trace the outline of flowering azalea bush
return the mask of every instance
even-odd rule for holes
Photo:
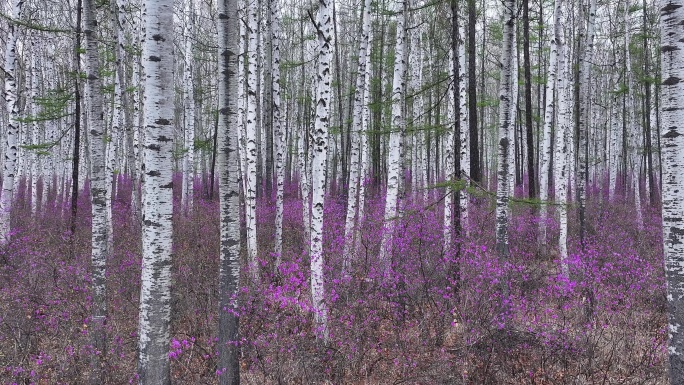
[[[548,243],[540,246],[537,235],[539,221],[534,204],[513,204],[510,231],[511,259],[500,261],[494,250],[494,216],[490,200],[480,197],[471,201],[469,222],[448,248],[443,247],[443,191],[432,192],[428,201],[410,194],[400,202],[400,213],[390,224],[383,224],[384,196],[370,190],[348,255],[344,255],[345,196],[327,195],[324,220],[325,300],[329,318],[326,340],[316,328],[310,294],[309,257],[297,184],[285,186],[283,263],[275,267],[274,242],[275,197],[261,197],[257,211],[260,279],[256,282],[247,271],[244,254],[240,294],[240,338],[242,379],[245,384],[386,383],[552,384],[597,383],[666,383],[666,309],[660,217],[656,208],[644,210],[644,230],[638,231],[632,205],[619,199],[610,203],[594,189],[588,205],[588,232],[584,245],[579,245],[574,210],[570,208],[569,276],[563,276],[557,251],[558,224],[550,219]],[[0,248],[0,382],[12,384],[85,384],[92,355],[100,355],[111,384],[136,383],[135,373],[141,256],[139,219],[131,205],[131,182],[119,176],[116,196],[112,203],[113,251],[107,263],[107,351],[96,351],[90,344],[90,207],[87,188],[81,195],[75,233],[71,235],[69,205],[61,191],[47,191],[44,205],[33,214],[22,183],[15,203],[12,241]],[[217,383],[218,265],[219,219],[217,201],[208,199],[206,183],[197,181],[193,210],[183,211],[177,195],[174,235],[172,334],[169,349],[174,384]],[[393,234],[388,260],[380,260],[380,241],[387,230]]]

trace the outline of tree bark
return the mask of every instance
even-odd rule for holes
[[[142,167],[144,171],[142,187],[143,195],[143,253],[140,300],[138,371],[140,384],[170,385],[169,353],[171,299],[170,292],[171,279],[172,221],[173,204],[172,186],[174,107],[172,98],[168,97],[169,92],[173,92],[173,2],[169,0],[145,0],[143,9],[145,32],[142,57],[145,76],[144,88],[143,117],[145,130]]]
[[[219,351],[218,376],[220,385],[238,385],[240,381],[240,364],[238,293],[240,270],[240,198],[238,177],[239,173],[238,112],[238,103],[242,101],[237,98],[238,90],[238,47],[239,33],[237,0],[223,0],[219,2],[218,28],[219,60],[218,64],[219,80],[219,128],[218,149],[220,224],[219,315],[218,347]]]

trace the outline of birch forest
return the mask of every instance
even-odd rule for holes
[[[223,384],[684,384],[684,126],[684,37],[684,0],[3,0],[0,4],[0,64],[4,104],[0,110],[0,384]]]

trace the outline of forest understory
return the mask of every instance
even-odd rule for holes
[[[384,266],[378,257],[383,230],[384,194],[369,184],[365,213],[360,220],[347,274],[342,274],[346,197],[342,194],[327,194],[324,217],[325,301],[329,311],[329,339],[317,338],[311,299],[309,260],[297,182],[285,184],[283,261],[275,273],[273,249],[275,197],[259,199],[257,209],[260,273],[256,281],[247,268],[241,270],[240,289],[241,382],[247,384],[667,384],[667,316],[660,208],[643,205],[643,230],[637,231],[634,204],[617,194],[611,203],[596,185],[588,189],[586,243],[583,251],[578,242],[579,225],[570,203],[568,277],[563,276],[557,254],[558,225],[550,214],[547,245],[538,244],[538,208],[533,202],[513,202],[509,229],[511,258],[502,262],[495,252],[494,197],[472,193],[466,235],[454,238],[454,248],[443,248],[443,188],[430,189],[425,201],[421,194],[409,194],[400,203],[400,213],[392,223],[391,266]],[[82,384],[88,381],[92,353],[90,277],[91,214],[88,187],[81,194],[75,235],[70,234],[68,198],[49,190],[35,214],[31,212],[30,196],[22,181],[13,206],[12,241],[0,248],[0,382],[7,384]],[[173,384],[216,384],[217,378],[219,215],[217,193],[209,200],[206,183],[196,180],[194,208],[186,211],[180,204],[180,190],[175,190],[170,358]],[[131,209],[131,181],[120,176],[113,205],[113,253],[107,261],[107,346],[101,357],[109,384],[136,383],[137,336],[141,270],[140,222]],[[246,254],[241,265],[248,266]]]

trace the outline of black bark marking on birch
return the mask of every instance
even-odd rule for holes
[[[158,171],[153,171],[155,170],[149,172],[146,174],[153,177],[157,176],[159,176],[162,174]]]
[[[677,5],[672,3],[668,3],[666,6],[661,9],[662,16],[663,15],[668,15],[676,10],[681,7],[681,5]]]
[[[680,78],[673,76],[665,80],[662,84],[665,85],[673,85],[678,84],[681,80]]]
[[[161,118],[156,120],[155,119],[155,123],[161,125],[166,125],[170,124],[170,121],[166,119]]]
[[[661,52],[665,53],[666,52],[670,52],[675,51],[680,49],[679,47],[671,45],[663,45],[661,48]]]
[[[160,188],[173,188],[173,182],[170,182],[170,183],[163,185],[160,186]]]
[[[662,136],[665,138],[675,138],[681,135],[681,134],[674,130],[671,130]]]
[[[168,142],[172,141],[172,138],[169,138],[165,136],[162,135],[157,138],[157,141],[162,142]]]
[[[150,61],[156,62],[160,62],[161,60],[161,58],[157,56],[151,55],[149,58]]]
[[[161,149],[159,145],[154,144],[150,144],[152,145],[147,146],[148,149],[158,151]]]
[[[167,40],[160,34],[156,34],[152,36],[152,39],[155,41],[161,41],[163,42]]]

